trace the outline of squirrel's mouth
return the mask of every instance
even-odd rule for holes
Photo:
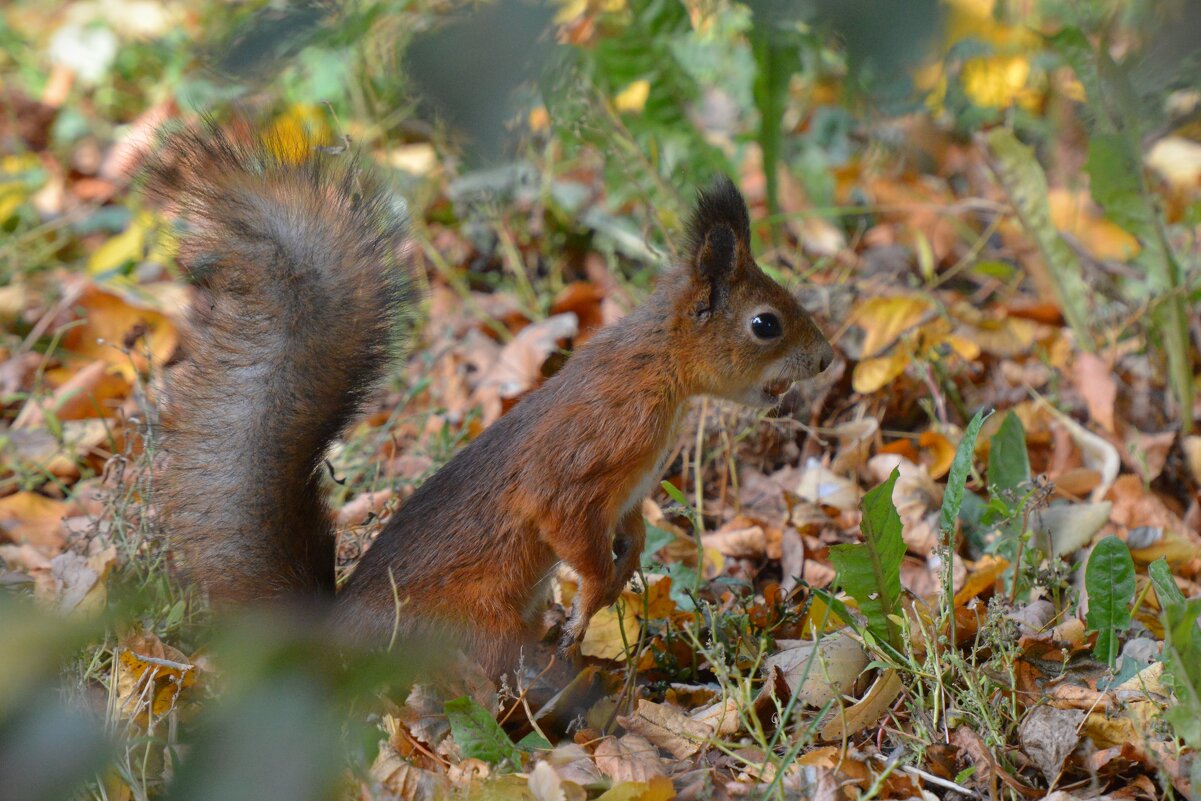
[[[787,379],[778,379],[762,386],[764,394],[777,399],[781,397],[787,392],[794,382]]]

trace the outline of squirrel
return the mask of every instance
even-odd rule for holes
[[[573,649],[597,611],[613,603],[638,567],[646,536],[641,508],[664,468],[689,398],[706,394],[761,408],[775,407],[791,384],[822,372],[834,359],[831,345],[794,297],[758,267],[752,254],[748,208],[732,181],[723,177],[697,196],[682,262],[666,271],[646,301],[579,347],[560,370],[483,432],[422,484],[387,522],[341,589],[335,588],[335,534],[323,488],[322,467],[327,451],[393,364],[398,318],[418,296],[405,258],[407,213],[385,186],[351,156],[235,135],[210,122],[170,133],[146,168],[148,192],[170,206],[183,223],[178,260],[195,282],[197,294],[182,333],[183,353],[169,375],[160,417],[165,456],[158,487],[161,525],[181,553],[184,570],[218,602],[322,596],[332,599],[334,622],[354,635],[385,644],[399,636],[449,632],[458,646],[495,674],[511,667],[547,600],[550,578],[561,560],[579,575],[579,586],[559,646]]]

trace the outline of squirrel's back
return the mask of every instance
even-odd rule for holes
[[[365,396],[389,367],[401,312],[411,297],[410,275],[402,263],[407,218],[402,204],[346,155],[333,155],[298,144],[263,140],[243,128],[225,129],[208,124],[173,132],[147,169],[147,190],[177,213],[182,222],[179,261],[194,279],[197,293],[184,333],[182,360],[169,376],[161,419],[165,458],[158,485],[163,528],[183,552],[187,571],[218,599],[241,600],[334,592],[335,540],[321,485],[321,467],[328,447],[357,412]]]

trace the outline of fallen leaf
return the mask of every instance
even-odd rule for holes
[[[634,603],[625,602],[599,610],[590,622],[580,645],[580,653],[585,656],[622,662],[627,659],[627,645],[631,646],[638,641],[638,622],[633,612]]]
[[[117,682],[116,687],[118,711],[123,715],[145,727],[152,718],[160,718],[174,710],[181,692],[196,683],[196,668],[186,656],[170,646],[163,644],[155,635],[147,633],[127,639],[119,649]]]
[[[821,730],[821,738],[828,741],[848,738],[881,720],[903,689],[903,683],[896,670],[888,669],[880,673],[862,699],[848,707],[833,710]]]
[[[65,534],[60,523],[71,510],[71,505],[63,501],[55,500],[33,492],[21,491],[0,499],[0,531],[10,542],[31,544],[49,553],[57,552],[63,547]]]
[[[819,641],[778,640],[777,645],[779,650],[764,661],[764,670],[776,669],[781,672],[791,692],[798,696],[799,701],[809,707],[818,708],[852,691],[859,676],[867,666],[869,659],[861,644],[843,631],[825,636]]]
[[[872,298],[863,302],[857,309],[854,315],[855,324],[864,330],[865,336],[862,349],[862,357],[866,358],[875,356],[895,342],[904,333],[918,324],[932,308],[930,302],[919,297],[895,296]]]
[[[1093,537],[1109,520],[1113,504],[1107,501],[1096,503],[1064,503],[1045,508],[1036,509],[1031,516],[1031,528],[1035,534],[1035,543],[1044,553],[1053,558],[1074,553],[1089,543]]]
[[[1086,715],[1080,710],[1058,709],[1047,706],[1038,706],[1029,712],[1019,727],[1019,735],[1023,750],[1040,769],[1049,784],[1054,784],[1064,765],[1065,760],[1075,748],[1079,740],[1077,728]]]
[[[635,714],[618,718],[620,724],[632,733],[642,735],[647,741],[671,754],[677,759],[686,759],[697,753],[714,734],[713,728],[707,724],[694,720],[676,708],[639,698]]]
[[[594,751],[594,758],[598,769],[616,783],[634,782],[643,783],[648,782],[657,777],[665,777],[667,772],[657,749],[646,737],[632,732],[621,737],[606,737],[599,742]]]
[[[1076,355],[1073,365],[1073,376],[1077,389],[1084,399],[1091,418],[1107,432],[1113,433],[1115,429],[1114,416],[1114,405],[1117,395],[1117,385],[1114,379],[1111,366],[1094,353],[1082,352]]]
[[[164,314],[93,284],[85,284],[74,303],[83,322],[68,329],[63,336],[63,344],[69,350],[82,356],[106,361],[131,383],[149,367],[144,354],[149,354],[151,363],[161,367],[175,350],[178,338],[175,327]]]

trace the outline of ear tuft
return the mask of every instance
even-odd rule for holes
[[[727,176],[721,176],[698,194],[696,205],[688,229],[689,252],[694,262],[709,241],[710,246],[717,245],[716,241],[709,240],[721,227],[728,231],[727,238],[732,234],[734,247],[740,244],[749,249],[750,238],[749,215],[745,201],[733,182]]]

